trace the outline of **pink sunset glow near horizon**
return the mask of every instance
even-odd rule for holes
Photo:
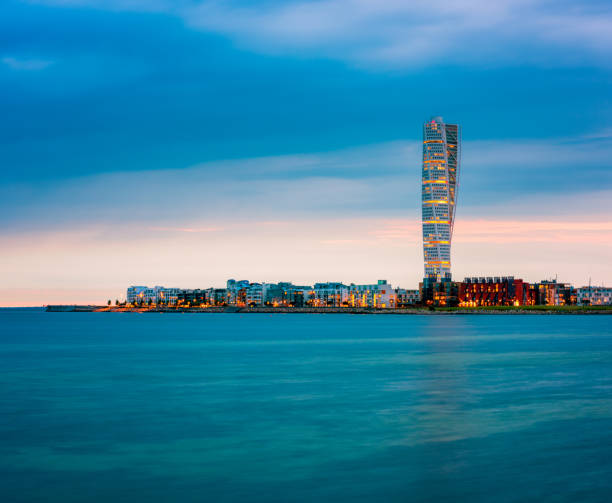
[[[349,219],[301,219],[281,221],[244,221],[224,222],[215,227],[205,222],[176,226],[143,226],[137,223],[111,226],[103,224],[60,231],[26,232],[1,239],[1,270],[4,281],[0,289],[0,306],[31,306],[51,304],[99,304],[124,298],[127,286],[134,284],[173,286],[188,288],[222,287],[228,278],[245,279],[262,282],[292,281],[297,284],[311,284],[321,281],[368,283],[385,278],[394,286],[416,288],[423,275],[421,225],[418,219],[353,218]],[[612,221],[488,219],[458,216],[453,237],[453,275],[457,280],[467,276],[513,275],[531,282],[553,277],[582,286],[592,278],[594,283],[610,282],[612,267],[607,259],[612,255]],[[588,261],[584,260],[585,243],[591,244]]]

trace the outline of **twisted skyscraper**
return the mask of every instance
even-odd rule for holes
[[[425,278],[436,281],[451,280],[451,261],[450,254],[456,203],[457,183],[460,166],[461,136],[460,126],[456,124],[446,124],[441,117],[435,117],[424,123],[423,134],[422,193],[422,218],[425,272]]]

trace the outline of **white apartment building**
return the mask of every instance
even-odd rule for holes
[[[579,305],[591,305],[595,306],[600,305],[612,305],[612,287],[596,286],[586,286],[577,289],[577,301]]]
[[[385,280],[380,280],[375,284],[371,284],[359,285],[351,284],[349,288],[349,305],[353,307],[393,308],[396,308],[396,293],[392,286]]]
[[[168,288],[161,286],[156,286],[152,288],[147,286],[130,286],[127,290],[126,298],[128,303],[137,303],[148,304],[149,302],[157,304],[161,303],[174,304],[178,301],[178,297],[180,292],[180,288]]]
[[[313,298],[311,300],[313,306],[318,307],[340,307],[347,304],[349,297],[349,287],[341,283],[333,282],[329,282],[325,283],[316,283],[313,290],[314,294]]]
[[[141,299],[144,301],[144,294],[148,287],[144,286],[131,286],[127,288],[126,299],[128,303],[133,303]]]

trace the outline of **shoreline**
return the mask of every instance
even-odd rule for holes
[[[524,306],[520,307],[502,306],[493,306],[469,308],[455,307],[457,308],[443,307],[429,308],[425,307],[403,308],[378,308],[326,307],[304,307],[300,308],[286,307],[239,307],[235,306],[199,308],[171,307],[133,307],[69,305],[48,305],[44,311],[49,312],[95,312],[118,313],[166,313],[170,314],[199,313],[259,314],[328,314],[383,315],[387,314],[404,315],[467,315],[474,314],[478,315],[489,314],[528,315],[574,315],[578,314],[601,315],[612,314],[612,306]]]

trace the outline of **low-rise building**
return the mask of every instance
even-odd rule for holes
[[[204,289],[181,289],[178,296],[178,304],[188,306],[205,306],[209,304],[208,294],[208,290]]]
[[[156,286],[152,288],[147,286],[130,286],[127,290],[126,298],[128,303],[141,305],[154,304],[177,304],[181,290],[177,288],[168,288],[161,286]]]
[[[578,304],[583,305],[602,306],[606,305],[607,306],[612,305],[612,287],[596,286],[585,286],[577,289],[577,300]]]
[[[229,297],[230,295],[228,290],[223,288],[210,288],[206,290],[206,294],[208,305],[213,306],[224,306],[229,304]]]
[[[395,288],[396,303],[396,307],[405,307],[417,305],[421,302],[420,294],[419,290],[414,290],[399,288]]]
[[[535,301],[533,292],[529,284],[520,279],[511,276],[507,277],[466,277],[463,282],[459,284],[459,305],[465,307],[488,306],[514,306],[533,305]]]
[[[378,280],[377,284],[371,284],[359,285],[351,284],[349,288],[349,293],[348,304],[353,307],[389,308],[396,308],[396,293],[392,286],[385,280]]]
[[[126,301],[131,304],[139,303],[140,301],[145,302],[145,293],[148,287],[144,286],[131,286],[127,288]]]
[[[349,288],[348,286],[338,282],[328,282],[326,283],[316,283],[314,286],[312,299],[309,299],[310,305],[317,307],[340,307],[347,304],[349,296]]]
[[[263,304],[269,306],[277,306],[286,305],[286,301],[285,290],[280,284],[270,283],[263,283],[262,286]]]
[[[160,304],[177,305],[181,289],[177,288],[169,288],[161,287],[157,290],[156,303]]]
[[[571,305],[577,303],[577,290],[568,283],[557,282],[555,278],[554,280],[544,280],[533,285],[535,293],[535,303],[539,305],[559,306],[560,305]]]
[[[290,282],[280,282],[278,283],[262,283],[263,288],[264,304],[268,306],[274,306],[303,307],[310,296],[313,290],[312,286],[308,286],[294,285]]]
[[[259,306],[263,305],[263,288],[261,283],[250,283],[245,290],[245,304],[248,306]]]
[[[227,290],[227,303],[230,305],[243,306],[247,305],[247,291],[250,284],[248,280],[239,280],[229,279],[226,284]]]

